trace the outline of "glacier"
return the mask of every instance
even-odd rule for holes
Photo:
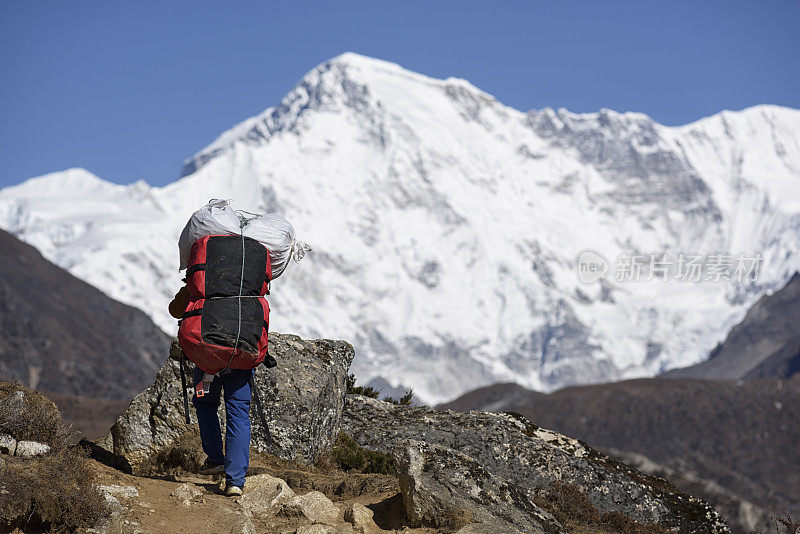
[[[142,182],[118,186],[79,168],[56,172],[0,190],[0,226],[38,248],[47,258],[116,299],[144,310],[169,335],[178,331],[166,305],[182,283],[178,267],[177,238],[191,213],[212,198],[230,199],[238,209],[284,214],[314,251],[274,282],[271,329],[305,336],[348,339],[357,349],[352,369],[363,384],[372,381],[413,388],[421,400],[435,404],[487,383],[509,380],[543,392],[570,385],[646,376],[702,361],[757,298],[782,286],[800,266],[800,110],[766,105],[721,113],[681,127],[665,127],[643,114],[609,111],[581,114],[549,109],[524,112],[506,106],[461,78],[433,79],[383,61],[347,52],[314,68],[276,105],[232,128],[185,162],[180,179],[161,188]],[[688,282],[676,280],[624,282],[608,277],[586,285],[577,276],[577,256],[586,248],[610,259],[632,254],[758,254],[763,260],[757,280]]]

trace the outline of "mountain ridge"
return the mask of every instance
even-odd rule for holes
[[[163,306],[180,285],[175,249],[178,234],[190,213],[212,198],[231,198],[237,208],[285,214],[316,251],[276,282],[272,297],[275,328],[312,337],[349,338],[360,348],[353,369],[363,384],[379,378],[415,389],[422,401],[440,402],[482,384],[511,380],[533,389],[550,390],[566,385],[652,375],[702,360],[761,294],[781,286],[800,266],[796,244],[800,231],[800,159],[800,111],[768,107],[730,113],[681,127],[664,127],[643,114],[604,111],[583,115],[551,110],[524,112],[509,108],[461,79],[434,80],[392,64],[346,55],[313,69],[277,105],[234,127],[189,159],[189,174],[161,188],[140,183],[120,189],[88,184],[82,192],[59,183],[59,176],[0,190],[0,225],[39,248],[48,258],[120,300],[144,309],[168,333],[175,329]],[[589,247],[608,258],[651,253],[762,254],[761,278],[742,282],[620,282],[611,277],[589,284],[580,284],[576,272],[578,254]]]

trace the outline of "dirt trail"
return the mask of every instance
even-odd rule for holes
[[[138,497],[126,498],[116,495],[123,508],[122,515],[109,527],[109,534],[138,532],[164,534],[174,533],[187,534],[202,534],[230,532],[233,514],[242,511],[236,499],[227,497],[219,493],[221,478],[184,473],[155,478],[129,475],[90,459],[97,476],[97,485],[134,486],[138,491]],[[333,470],[322,470],[277,464],[256,455],[252,460],[248,476],[265,473],[284,479],[298,495],[313,490],[320,491],[330,498],[343,512],[349,503],[363,504],[373,510],[375,521],[385,533],[392,532],[431,534],[439,531],[431,529],[408,528],[396,478],[386,475],[354,474]],[[292,533],[296,527],[310,524],[306,519],[274,517],[263,519],[251,517],[257,533]],[[192,500],[188,506],[172,494],[182,483],[187,483],[201,491],[202,495]]]

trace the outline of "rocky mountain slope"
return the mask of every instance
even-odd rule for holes
[[[308,336],[347,338],[360,348],[352,368],[364,383],[382,378],[394,387],[413,387],[423,401],[439,402],[489,382],[512,381],[538,390],[652,374],[700,362],[761,295],[782,286],[800,266],[800,111],[771,106],[722,113],[685,126],[668,128],[641,114],[604,110],[586,115],[548,109],[518,112],[461,79],[434,80],[382,61],[346,53],[313,69],[276,105],[231,129],[186,162],[182,179],[159,189],[140,182],[127,186],[114,185],[79,169],[55,173],[0,190],[0,225],[38,248],[46,257],[115,298],[146,311],[168,333],[175,328],[164,307],[180,283],[175,243],[190,213],[212,198],[230,198],[240,209],[284,213],[316,251],[276,282],[272,299],[275,328]],[[615,279],[615,269],[634,256],[645,259],[666,254],[676,270],[681,255],[702,257],[705,267],[699,282],[688,282],[669,272],[668,281]],[[585,285],[577,279],[578,255],[589,247],[609,263],[607,277]],[[738,259],[761,257],[759,277],[716,281],[728,263],[732,272]]]
[[[515,384],[499,384],[475,390],[441,407],[450,409],[467,410],[516,411],[541,425],[578,438],[619,457],[645,471],[666,476],[683,488],[705,498],[721,511],[737,533],[752,533],[754,524],[765,530],[767,516],[788,512],[797,516],[800,512],[800,459],[796,453],[800,435],[800,376],[792,380],[723,381],[684,379],[642,379],[609,384],[565,388],[549,394],[527,391]]]
[[[271,352],[279,363],[275,369],[257,369],[255,382],[265,413],[263,420],[256,410],[252,418],[254,436],[252,444],[257,461],[267,468],[250,474],[244,494],[230,510],[243,522],[256,522],[266,532],[328,533],[349,532],[356,526],[346,511],[317,490],[298,496],[292,488],[326,462],[344,460],[351,466],[367,456],[395,478],[397,492],[367,504],[375,519],[356,532],[379,532],[383,529],[426,528],[432,532],[495,533],[637,532],[641,534],[675,532],[722,533],[730,531],[717,512],[706,503],[681,491],[664,479],[649,476],[616,461],[567,436],[538,427],[520,415],[442,412],[422,407],[399,405],[345,392],[345,378],[355,351],[342,341],[315,340],[270,333]],[[172,358],[161,368],[153,385],[136,397],[117,421],[106,439],[90,445],[94,456],[130,474],[129,483],[144,475],[185,476],[204,459],[197,452],[198,437],[192,423],[187,425],[182,416],[181,385],[176,361]],[[194,476],[180,493],[187,506],[206,501],[210,484]],[[358,485],[342,480],[335,488],[325,482],[309,489],[325,489],[336,501],[359,485],[363,495],[376,486],[362,477]],[[287,529],[286,519],[303,522],[293,530]]]
[[[749,309],[742,322],[733,327],[724,342],[711,351],[709,359],[693,366],[672,370],[660,375],[665,378],[749,379],[754,378],[789,378],[800,373],[800,273],[795,273],[786,286],[772,294],[763,296]]]
[[[45,259],[36,249],[0,229],[0,350],[0,374],[8,379],[16,380],[29,387],[59,394],[64,399],[79,395],[110,399],[129,399],[146,385],[151,383],[169,345],[169,338],[140,310],[113,300],[96,288],[77,278]]]

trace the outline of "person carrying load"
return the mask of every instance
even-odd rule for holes
[[[233,210],[228,201],[212,201],[193,214],[183,231],[179,240],[180,270],[186,269],[185,286],[180,289],[168,307],[170,314],[179,319],[178,341],[184,355],[194,363],[192,403],[196,411],[203,449],[208,458],[199,471],[204,474],[225,474],[225,494],[231,496],[242,495],[249,459],[251,431],[249,412],[251,397],[254,393],[257,409],[261,410],[252,377],[256,367],[263,363],[269,368],[278,364],[268,353],[269,306],[265,296],[269,294],[270,282],[282,274],[290,259],[299,261],[310,248],[296,239],[292,225],[278,214],[258,215]],[[218,415],[221,396],[225,399],[226,421],[224,448]]]

